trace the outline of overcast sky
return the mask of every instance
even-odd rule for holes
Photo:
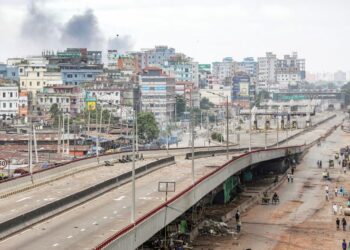
[[[7,57],[22,56],[39,53],[44,49],[55,50],[70,46],[88,46],[92,49],[121,48],[125,50],[136,50],[153,47],[157,45],[168,45],[202,63],[210,63],[228,56],[238,60],[248,56],[258,57],[264,55],[266,51],[275,52],[279,57],[297,50],[300,57],[306,58],[306,68],[310,71],[323,71],[350,70],[350,0],[344,0],[234,0],[86,0],[0,0],[0,61],[5,61]]]

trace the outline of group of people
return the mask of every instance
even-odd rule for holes
[[[342,218],[341,222],[340,220],[337,216],[336,222],[336,226],[338,230],[340,227],[340,222],[342,225],[343,231],[346,231],[347,222],[345,218]]]
[[[294,177],[293,172],[289,173],[287,173],[287,177],[288,181],[289,182],[293,183]]]

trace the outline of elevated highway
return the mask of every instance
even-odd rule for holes
[[[183,155],[176,158],[176,165],[165,167],[140,178],[136,181],[137,199],[136,213],[138,224],[130,226],[131,184],[126,184],[84,204],[36,225],[20,233],[14,235],[0,242],[0,249],[89,249],[102,243],[101,247],[123,244],[119,239],[138,233],[135,241],[131,241],[134,247],[146,238],[138,237],[141,229],[137,226],[149,221],[156,213],[163,218],[162,224],[157,223],[153,225],[155,229],[164,226],[164,194],[157,192],[158,181],[176,181],[176,192],[170,195],[170,202],[180,201],[189,206],[208,192],[199,186],[208,186],[209,189],[220,184],[223,177],[227,177],[244,167],[255,162],[284,157],[287,149],[269,149],[255,152],[241,156],[235,161],[231,161],[227,163],[226,156],[217,156],[213,158],[203,158],[195,160],[195,176],[196,184],[192,186],[190,161],[184,159]],[[50,198],[51,191],[45,192],[46,184],[32,190],[42,194],[33,198],[27,191],[11,197],[11,201],[4,198],[0,205],[0,211],[6,212],[6,204],[13,203],[18,203],[18,207],[27,207],[41,199]],[[293,138],[288,145],[310,143],[327,133],[328,129],[341,121],[343,117],[339,116],[318,126],[315,130],[306,132],[301,136]],[[61,192],[75,182],[79,182],[89,178],[81,176],[66,183],[62,182],[61,187],[56,190]],[[181,207],[179,202],[179,208],[176,213],[169,210],[169,218],[166,223],[170,222],[172,217],[180,214],[186,207]],[[295,153],[303,152],[303,146],[292,147]],[[148,230],[146,237],[157,231],[150,231],[148,225],[141,230]],[[125,245],[122,249],[133,249]],[[16,212],[21,214],[23,210]]]

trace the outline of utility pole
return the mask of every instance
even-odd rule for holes
[[[276,144],[278,149],[279,145],[279,120],[278,107],[277,109],[277,117],[276,115],[277,121],[277,129],[276,127],[277,131],[276,129],[277,137],[277,144]]]
[[[62,116],[58,115],[58,129],[57,133],[58,133],[57,150],[58,155],[60,152],[61,136],[61,117]]]
[[[69,157],[70,151],[70,140],[69,142],[70,138],[70,123],[69,125],[70,121],[70,113],[68,113],[67,116],[68,116],[67,121],[67,154]]]
[[[65,135],[65,118],[63,112],[62,114],[62,134],[63,134],[62,138],[61,142],[62,140],[62,152],[61,150],[62,154],[62,158],[63,157],[65,152],[65,147],[64,145],[65,141],[65,137],[64,139]]]
[[[131,219],[131,223],[135,223],[136,209],[136,194],[135,175],[135,136],[135,111],[133,111],[133,125],[132,130],[133,128],[132,151],[132,155],[133,153],[132,160],[132,208]]]
[[[35,163],[39,163],[38,156],[37,146],[37,142],[36,133],[34,125],[32,125],[33,133],[34,146],[35,154],[35,158],[36,156],[35,161],[36,159]]]
[[[227,159],[229,159],[229,115],[228,100],[228,96],[226,96],[226,151]]]

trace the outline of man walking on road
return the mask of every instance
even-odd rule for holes
[[[290,173],[287,173],[287,178],[289,183],[290,181],[290,175],[291,177]]]
[[[240,220],[240,214],[239,210],[237,210],[235,216],[236,222],[237,224]]]
[[[345,250],[346,250],[347,246],[347,244],[344,238],[342,244],[342,249]]]
[[[336,226],[339,231],[340,224],[340,221],[338,217],[336,220]]]
[[[346,228],[347,222],[345,218],[343,218],[342,221],[343,231],[346,231]]]
[[[336,197],[337,197],[338,189],[337,185],[334,190],[335,196]]]

